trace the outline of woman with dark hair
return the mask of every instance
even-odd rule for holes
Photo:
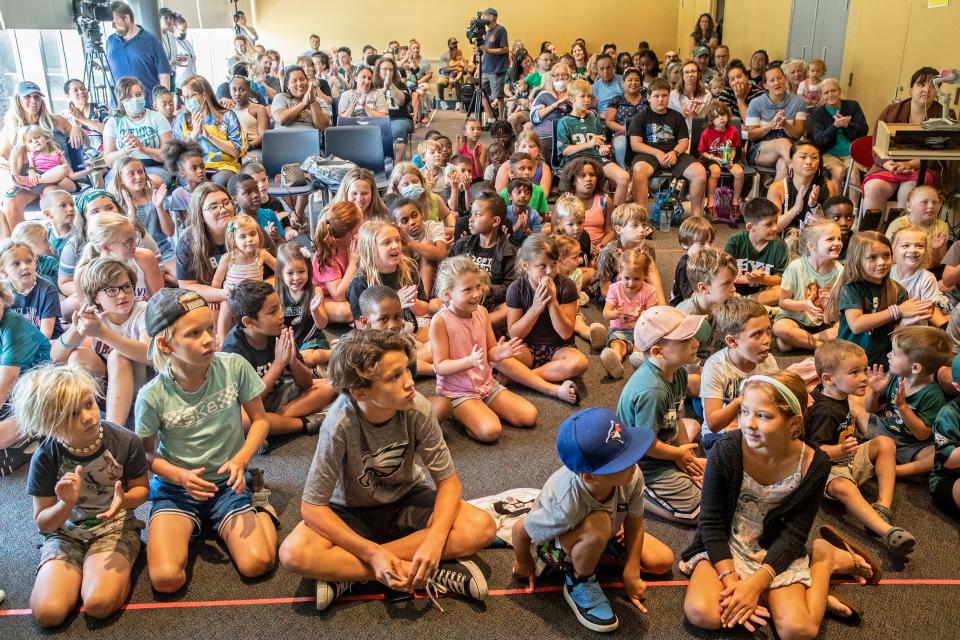
[[[415,128],[412,116],[412,95],[410,90],[399,74],[396,62],[389,58],[380,58],[375,66],[372,79],[372,87],[374,92],[378,92],[383,94],[390,119],[391,131],[394,141],[394,157],[398,163],[403,158],[406,150],[407,140]],[[359,72],[357,78],[358,91],[361,80]]]
[[[104,124],[109,114],[108,107],[95,102],[91,102],[89,92],[81,80],[73,78],[66,81],[64,85],[64,92],[69,99],[69,104],[59,115],[67,120],[71,125],[69,136],[71,161],[76,166],[82,165],[83,148],[102,152],[103,146],[102,134],[104,129]]]
[[[542,41],[540,49],[540,53],[549,53],[555,57],[556,55],[556,46],[552,42],[548,41]]]
[[[514,63],[511,67],[509,73],[509,81],[515,83],[519,80],[524,78],[534,71],[535,63],[529,52],[525,49],[521,49],[515,56]]]
[[[285,68],[283,82],[283,92],[276,95],[273,100],[271,107],[274,126],[279,127],[311,127],[322,131],[332,124],[330,118],[323,110],[323,100],[315,83],[309,81],[303,68],[295,65]]]
[[[705,88],[701,78],[701,71],[696,61],[685,61],[681,68],[681,79],[679,84],[670,92],[669,107],[681,113],[686,121],[688,130],[692,130],[692,122],[694,118],[702,117],[713,100],[713,95]]]
[[[536,65],[532,57],[526,49],[521,49],[516,56],[515,62],[510,72],[510,82],[505,85],[505,92],[507,96],[508,120],[513,129],[513,133],[519,133],[529,120],[529,113],[533,92],[529,79],[535,71]]]
[[[172,127],[174,136],[180,140],[197,142],[204,151],[204,167],[209,178],[224,187],[230,178],[239,172],[242,158],[247,152],[247,140],[236,113],[222,107],[215,96],[212,88],[206,79],[197,74],[185,80],[181,88],[185,109],[175,120]]]
[[[766,50],[761,49],[755,51],[750,58],[750,64],[748,77],[752,83],[763,89],[765,80],[765,70],[769,63],[769,56]]]
[[[708,47],[711,52],[719,45],[719,37],[713,17],[708,13],[704,13],[699,16],[694,30],[689,37],[689,47],[691,55],[696,48],[701,46]]]
[[[213,287],[211,283],[219,263],[226,251],[226,239],[227,227],[236,215],[234,205],[226,189],[216,183],[206,182],[198,186],[191,197],[190,204],[185,220],[185,226],[176,250],[176,267],[179,286],[194,291],[211,304],[226,302],[228,294],[226,290]]]
[[[114,89],[118,112],[107,119],[103,132],[104,158],[107,165],[112,168],[122,157],[130,156],[141,160],[147,173],[157,187],[170,177],[164,167],[161,152],[163,144],[172,138],[171,126],[163,115],[148,108],[144,89],[136,78],[127,76],[119,79]],[[113,177],[109,172],[105,179],[109,183]]]
[[[874,164],[869,170],[863,181],[863,202],[862,207],[866,210],[883,208],[886,201],[896,194],[899,208],[905,207],[908,193],[917,185],[919,160],[897,160],[879,157],[874,152]],[[928,119],[943,117],[942,107],[934,98],[936,93],[931,80],[939,74],[933,67],[922,67],[912,74],[910,84],[910,97],[890,104],[884,108],[876,121],[892,124],[919,124]],[[929,171],[925,177],[925,183],[932,184],[934,180],[933,174]],[[873,129],[875,137],[877,127]]]
[[[571,47],[570,54],[574,61],[574,66],[571,70],[571,80],[583,79],[592,82],[589,76],[587,67],[590,55],[589,57],[585,44],[582,39],[577,39]]]
[[[641,71],[633,67],[628,67],[623,74],[623,94],[612,98],[608,104],[604,115],[606,128],[612,133],[612,141],[615,158],[620,166],[624,166],[627,143],[626,129],[633,116],[647,104],[647,93],[642,83]]]
[[[856,101],[841,99],[840,83],[835,78],[824,78],[819,87],[823,103],[809,112],[807,120],[807,136],[818,146],[823,158],[824,167],[830,175],[836,191],[840,192],[850,161],[850,145],[852,141],[868,133],[868,125],[860,105]],[[858,173],[853,172],[852,178]]]
[[[779,210],[777,225],[780,232],[790,229],[799,229],[808,215],[822,217],[822,204],[829,198],[838,193],[824,170],[821,154],[814,142],[808,139],[800,139],[791,146],[789,154],[790,162],[787,176],[782,180],[775,180],[768,189],[767,197]]]
[[[725,70],[726,86],[719,94],[717,98],[731,109],[733,117],[743,120],[747,112],[748,106],[754,99],[764,94],[763,90],[749,81],[747,70],[742,61],[735,59],[729,62]]]

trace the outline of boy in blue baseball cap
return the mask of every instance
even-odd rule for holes
[[[549,478],[530,512],[514,524],[512,538],[515,552],[514,577],[528,582],[532,590],[536,571],[530,543],[537,544],[537,556],[549,565],[562,568],[566,575],[562,594],[582,625],[594,631],[607,632],[615,630],[619,622],[596,577],[597,568],[602,556],[614,556],[623,562],[623,582],[626,599],[643,613],[647,611],[642,602],[646,587],[640,572],[662,574],[671,571],[674,558],[671,550],[662,542],[644,532],[644,481],[636,465],[654,441],[651,430],[624,429],[618,416],[604,408],[594,407],[574,413],[560,424],[557,440],[558,454],[564,465]]]

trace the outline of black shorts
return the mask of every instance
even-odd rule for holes
[[[960,479],[944,479],[939,482],[931,492],[932,497],[934,502],[938,508],[947,513],[956,516],[960,516],[960,508],[954,501],[952,493],[955,483],[960,481]]]
[[[703,158],[702,157],[698,159],[704,166],[708,173],[712,166],[716,166],[721,167],[721,169],[729,168],[730,167],[724,167],[718,162],[711,159]],[[739,159],[735,159],[732,163],[732,165],[736,165],[743,166]]]
[[[653,168],[655,172],[664,171],[669,171],[674,178],[681,178],[689,166],[696,162],[695,158],[688,153],[681,153],[673,167],[667,168],[662,167],[655,156],[641,152],[635,154],[632,160],[633,166],[640,162],[646,163]]]
[[[356,533],[362,537],[377,543],[384,543],[402,538],[412,533],[426,528],[434,510],[436,491],[425,486],[415,488],[403,498],[392,503],[373,507],[352,507],[330,504],[330,508]]]

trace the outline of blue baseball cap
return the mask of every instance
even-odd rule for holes
[[[652,429],[638,429],[624,428],[618,416],[606,408],[594,407],[579,411],[569,416],[560,424],[557,439],[557,448],[560,459],[567,468],[576,473],[589,473],[601,475],[617,473],[639,462],[654,441],[655,436]]]
[[[17,84],[15,92],[16,97],[20,98],[34,93],[38,93],[42,94],[41,88],[35,83],[31,81],[22,81]]]

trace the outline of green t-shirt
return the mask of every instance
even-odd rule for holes
[[[924,424],[932,428],[937,418],[939,413],[946,403],[945,397],[941,388],[935,381],[926,385],[906,398],[906,402]],[[883,397],[886,403],[880,418],[887,429],[898,436],[902,440],[917,442],[922,442],[911,433],[905,424],[899,410],[895,405],[895,399],[900,380],[900,376],[890,375],[889,380],[883,392]]]
[[[571,115],[562,117],[556,127],[556,142],[561,164],[563,164],[576,157],[589,157],[602,162],[601,155],[596,147],[590,147],[571,156],[562,155],[563,151],[567,146],[584,144],[595,135],[605,136],[605,125],[593,111],[589,111],[583,118]]]
[[[855,334],[848,324],[844,310],[849,309],[860,309],[866,314],[875,313],[881,310],[880,303],[881,294],[883,289],[882,285],[863,281],[845,284],[839,295],[839,325],[838,338],[859,344],[866,352],[869,364],[888,365],[888,355],[891,348],[890,334],[897,326],[892,321],[870,331]],[[896,301],[889,301],[888,304],[899,304],[907,300],[907,293],[900,285],[895,283],[897,292]]]
[[[648,359],[633,374],[623,389],[618,403],[617,412],[625,426],[634,428],[651,429],[660,441],[673,446],[677,446],[688,377],[687,371],[682,368],[675,372],[672,381],[667,380],[661,371]],[[638,464],[648,484],[677,468],[672,461],[645,456]]]
[[[542,214],[548,213],[549,207],[546,196],[542,187],[538,183],[533,183],[532,190],[531,199],[528,206]],[[499,192],[508,206],[512,204],[507,187]]]
[[[824,275],[817,273],[810,265],[807,257],[801,257],[789,263],[782,276],[781,289],[790,292],[793,300],[798,301],[813,300],[819,302],[821,291],[830,290],[839,283],[844,267],[836,261],[833,269],[828,273]],[[805,312],[798,312],[786,311],[782,309],[776,319],[787,318],[794,320],[805,327],[816,328],[823,326],[823,320]]]
[[[960,444],[960,399],[956,399],[943,406],[936,418],[933,427],[933,439],[935,447],[934,466],[929,478],[930,491],[934,491],[941,482],[955,482],[960,476],[960,468],[946,468],[945,463],[949,457]]]
[[[736,260],[739,273],[743,273],[763,269],[767,275],[778,276],[783,275],[788,263],[788,252],[785,242],[779,237],[769,242],[759,252],[754,246],[749,237],[748,231],[744,230],[730,237],[725,246],[725,251]],[[744,286],[758,291],[767,287],[760,285],[738,285],[738,290]]]
[[[212,482],[226,478],[228,474],[219,474],[218,469],[235,455],[244,446],[245,436],[242,425],[241,405],[259,396],[266,387],[250,363],[240,355],[220,352],[215,354],[202,385],[196,392],[187,392],[174,380],[168,369],[162,372],[142,388],[136,403],[136,433],[141,437],[157,436],[157,454],[172,464],[187,469],[204,468],[203,478]]]

